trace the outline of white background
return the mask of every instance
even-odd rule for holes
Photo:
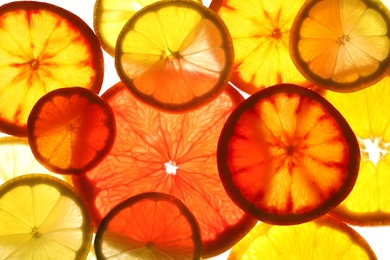
[[[380,260],[390,260],[390,227],[370,228],[352,227],[356,230],[366,239]],[[95,0],[49,0],[43,1],[41,2],[46,2],[63,7],[79,16],[93,29],[93,9]],[[113,58],[104,52],[105,64],[105,75],[102,92],[119,81],[119,79],[116,73]],[[218,260],[227,259],[227,253],[223,254],[223,255],[213,258]],[[204,4],[208,6],[211,0],[203,0]],[[0,0],[0,5],[11,1]],[[294,0],[286,0],[290,2]]]

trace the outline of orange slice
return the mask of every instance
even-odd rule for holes
[[[197,108],[207,103],[220,94],[228,82],[233,68],[234,52],[230,35],[223,21],[212,11],[202,5],[192,1],[159,1],[144,8],[135,14],[126,24],[118,37],[115,55],[116,59],[115,64],[120,78],[137,98],[161,110],[172,112],[181,112]]]
[[[85,259],[91,246],[92,240],[92,226],[86,210],[79,197],[71,186],[57,178],[48,175],[34,174],[30,174],[22,176],[16,177],[0,186],[0,259],[30,259],[34,260],[47,259]]]
[[[123,201],[132,196],[145,192],[162,192],[178,197],[192,211],[199,223],[202,239],[203,251],[202,258],[217,255],[227,250],[242,238],[255,224],[257,220],[246,214],[233,203],[226,193],[219,179],[216,161],[217,144],[220,132],[226,119],[236,105],[244,99],[233,87],[229,87],[210,103],[189,113],[177,114],[165,113],[155,109],[142,102],[138,101],[122,83],[119,83],[103,94],[103,98],[110,104],[114,112],[117,124],[117,134],[116,141],[109,155],[97,167],[83,175],[73,176],[73,182],[77,190],[81,193],[93,216],[95,227],[99,224],[102,218],[107,215],[110,210]]]
[[[75,174],[82,173],[95,167],[109,152],[114,142],[115,138],[116,128],[114,115],[109,105],[91,90],[79,87],[57,89],[40,98],[33,108],[29,117],[27,126],[29,143],[32,151],[37,160],[47,168],[57,173],[68,174]]]
[[[227,260],[256,259],[266,259],[271,260],[288,259],[292,260],[313,259],[346,259],[373,260],[378,259],[368,243],[354,230],[345,224],[330,217],[326,216],[307,223],[289,226],[279,226],[262,223],[258,225],[242,240],[234,246]]]
[[[130,198],[116,206],[102,221],[97,232],[95,240],[95,251],[98,259],[157,259],[161,260],[182,259],[200,259],[202,247],[198,224],[194,216],[188,208],[179,200],[175,197],[164,193],[155,193],[143,193]]]
[[[289,39],[291,26],[295,17],[305,0],[286,1],[282,0],[271,1],[265,0],[254,0],[250,1],[234,0],[212,0],[210,7],[212,10],[216,11],[226,24],[232,37],[235,53],[234,70],[230,81],[236,86],[248,94],[252,94],[263,88],[282,83],[292,83],[309,87],[313,85],[307,81],[295,67],[290,57],[289,50]]]
[[[148,5],[155,3],[158,0],[98,0],[95,2],[94,15],[94,28],[99,39],[103,47],[110,55],[114,56],[116,43],[118,37],[123,27],[126,23],[135,13]],[[199,3],[203,2],[200,0],[194,0]]]
[[[305,222],[323,215],[336,206],[349,194],[355,182],[359,168],[360,156],[359,147],[355,136],[348,124],[338,111],[320,95],[308,89],[294,85],[283,84],[267,88],[258,92],[247,99],[233,111],[222,130],[218,146],[218,167],[221,180],[230,197],[245,211],[265,222],[273,224],[295,224]]]
[[[304,76],[315,84],[323,88],[339,92],[351,92],[365,88],[381,80],[390,71],[390,13],[380,0],[322,0],[318,1],[307,1],[296,17],[290,33],[290,53],[295,64]]]
[[[51,90],[67,87],[79,86],[91,89],[97,93],[99,93],[103,79],[103,60],[102,51],[96,36],[86,23],[78,17],[66,10],[50,4],[32,1],[16,1],[11,3],[5,4],[0,7],[0,60],[0,107],[0,131],[14,135],[25,136],[28,115],[38,99]]]
[[[388,202],[390,199],[390,191],[388,187],[390,180],[390,149],[390,109],[388,105],[390,100],[390,77],[387,76],[382,80],[369,88],[353,93],[337,93],[329,91],[325,93],[325,98],[333,104],[346,119],[356,135],[360,146],[361,158],[360,170],[355,187],[350,194],[332,213],[346,222],[358,225],[390,225],[390,206]]]

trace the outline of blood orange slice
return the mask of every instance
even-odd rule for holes
[[[116,206],[102,221],[97,232],[94,245],[96,254],[98,259],[157,259],[161,260],[180,259],[184,260],[195,259],[200,259],[202,247],[198,224],[194,216],[188,208],[179,200],[173,196],[163,193],[157,193],[151,192],[137,195],[130,198]]]
[[[114,115],[109,105],[102,99],[92,91],[80,87],[58,89],[50,92],[37,101],[31,112],[27,123],[28,140],[32,151],[37,160],[48,169],[56,173],[69,174],[77,174],[82,173],[96,166],[109,152],[114,142],[116,130]]]
[[[218,166],[221,179],[229,195],[242,209],[265,222],[276,224],[293,224],[305,222],[323,215],[336,206],[346,197],[354,186],[359,168],[360,156],[359,147],[355,136],[345,119],[341,115],[331,104],[318,94],[305,88],[294,85],[277,85],[258,92],[250,97],[234,110],[224,127],[221,134],[218,147]]]
[[[177,196],[192,211],[199,223],[203,247],[203,257],[216,255],[231,247],[251,229],[257,220],[246,214],[233,203],[226,193],[219,179],[216,161],[217,144],[220,132],[226,119],[236,105],[244,99],[232,86],[223,92],[211,103],[190,113],[174,114],[161,112],[137,100],[122,83],[118,83],[102,96],[110,104],[114,112],[117,124],[117,136],[116,141],[110,153],[105,160],[94,169],[83,175],[73,177],[73,182],[84,198],[93,216],[95,225],[99,224],[101,220],[110,210],[121,202],[132,196],[145,192],[161,192]]]

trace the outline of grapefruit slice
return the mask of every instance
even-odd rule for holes
[[[101,220],[114,207],[128,198],[143,192],[162,192],[178,197],[192,211],[199,223],[202,240],[203,250],[202,258],[217,255],[227,250],[242,238],[255,224],[257,220],[246,214],[233,203],[226,193],[219,179],[216,161],[217,144],[220,132],[226,119],[236,105],[243,100],[242,96],[230,86],[211,103],[189,113],[178,114],[164,113],[137,100],[122,83],[118,83],[102,96],[111,106],[114,112],[117,124],[117,136],[116,141],[110,153],[102,163],[92,170],[83,175],[73,177],[73,182],[76,188],[82,195],[92,214],[95,226],[99,224]]]
[[[339,204],[351,191],[355,183],[359,168],[360,156],[359,147],[355,136],[348,124],[342,116],[331,104],[318,94],[308,89],[290,84],[281,84],[261,90],[244,101],[233,111],[222,130],[219,141],[217,155],[220,178],[226,190],[232,199],[245,211],[267,223],[284,225],[302,223],[316,218],[325,214]]]

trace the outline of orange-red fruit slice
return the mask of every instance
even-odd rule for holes
[[[339,204],[349,193],[354,186],[359,168],[360,156],[359,147],[355,136],[346,121],[336,109],[320,95],[308,89],[294,85],[284,84],[271,87],[258,92],[247,99],[232,112],[223,129],[219,141],[217,154],[219,171],[222,182],[229,195],[242,209],[265,222],[275,224],[295,224],[305,222],[321,216]]]
[[[68,87],[79,86],[91,89],[98,94],[103,80],[103,54],[96,36],[88,25],[78,17],[66,10],[50,4],[32,1],[16,1],[11,3],[5,4],[0,7],[0,127],[0,131],[13,135],[26,136],[26,125],[29,114],[36,101],[45,94],[55,89]]]
[[[38,161],[47,168],[56,173],[69,174],[75,174],[82,173],[93,168],[108,154],[115,140],[116,128],[114,115],[109,105],[102,99],[92,91],[81,87],[73,87],[54,90],[41,98],[33,108],[28,119],[28,138],[31,149]]]
[[[192,211],[199,223],[202,238],[203,252],[202,257],[217,255],[228,249],[241,239],[254,225],[258,221],[245,213],[235,205],[226,193],[219,178],[216,161],[217,144],[220,132],[227,118],[233,109],[243,98],[235,89],[230,86],[211,103],[189,113],[175,114],[162,112],[142,102],[138,101],[121,82],[103,94],[103,98],[110,104],[114,112],[117,124],[117,136],[114,146],[105,160],[95,168],[83,175],[73,176],[73,183],[80,192],[88,205],[96,227],[107,213],[118,204],[130,197],[145,192],[161,192],[173,195],[180,199]]]
[[[159,1],[145,7],[135,14],[124,26],[117,40],[115,52],[115,63],[119,76],[137,98],[163,111],[180,112],[193,110],[209,102],[220,94],[229,81],[233,67],[234,53],[232,42],[229,32],[224,23],[214,12],[202,5],[193,1]]]
[[[185,260],[194,259],[200,259],[202,248],[201,240],[197,221],[191,212],[180,200],[173,196],[163,193],[157,193],[151,192],[137,195],[130,198],[116,206],[102,221],[98,229],[94,243],[96,255],[98,259],[157,259],[161,260],[180,259]]]

